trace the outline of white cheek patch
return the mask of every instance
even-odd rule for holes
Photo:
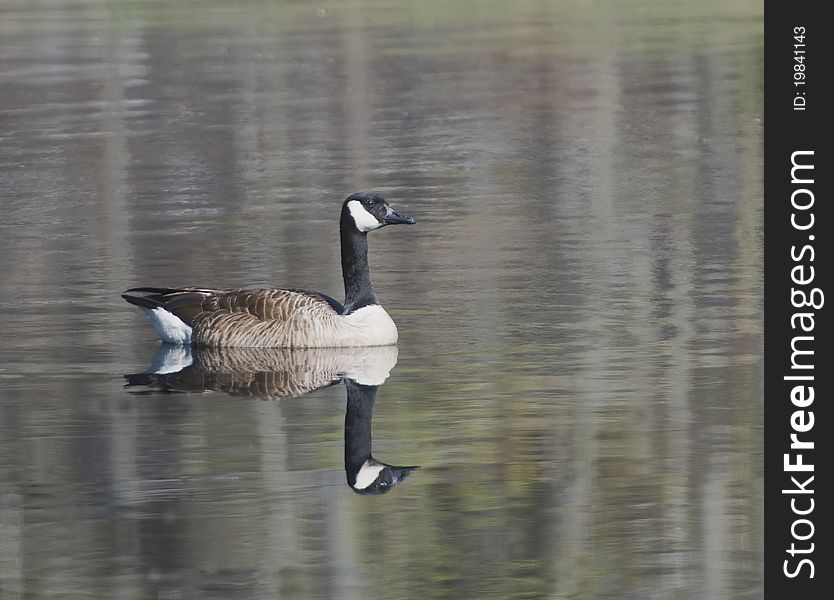
[[[358,230],[362,232],[366,232],[380,227],[383,225],[375,217],[364,208],[360,202],[356,200],[348,201],[348,208]]]

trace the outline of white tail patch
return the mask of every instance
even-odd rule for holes
[[[157,334],[163,342],[171,344],[190,344],[192,336],[192,328],[185,323],[178,317],[172,313],[160,307],[152,309],[143,308],[143,310],[150,320]]]
[[[374,216],[365,209],[360,202],[356,200],[348,201],[348,208],[358,230],[362,232],[366,232],[381,227],[382,225],[375,216]]]
[[[367,459],[357,474],[354,489],[363,490],[370,486],[376,479],[385,466],[371,459]]]

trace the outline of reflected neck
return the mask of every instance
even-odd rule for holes
[[[354,485],[358,473],[366,461],[372,457],[372,442],[371,429],[373,410],[378,386],[365,386],[348,379],[345,383],[347,388],[347,404],[345,420],[345,469],[349,484]]]

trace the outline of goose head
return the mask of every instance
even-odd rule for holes
[[[415,224],[414,218],[400,213],[393,209],[383,197],[373,192],[360,192],[350,195],[344,202],[342,209],[342,224],[353,227],[360,232],[363,233],[389,225],[398,224]]]

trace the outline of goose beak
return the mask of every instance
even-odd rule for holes
[[[388,207],[388,211],[384,218],[384,225],[397,224],[413,224],[416,222],[414,218],[410,216],[399,213],[391,207]]]

